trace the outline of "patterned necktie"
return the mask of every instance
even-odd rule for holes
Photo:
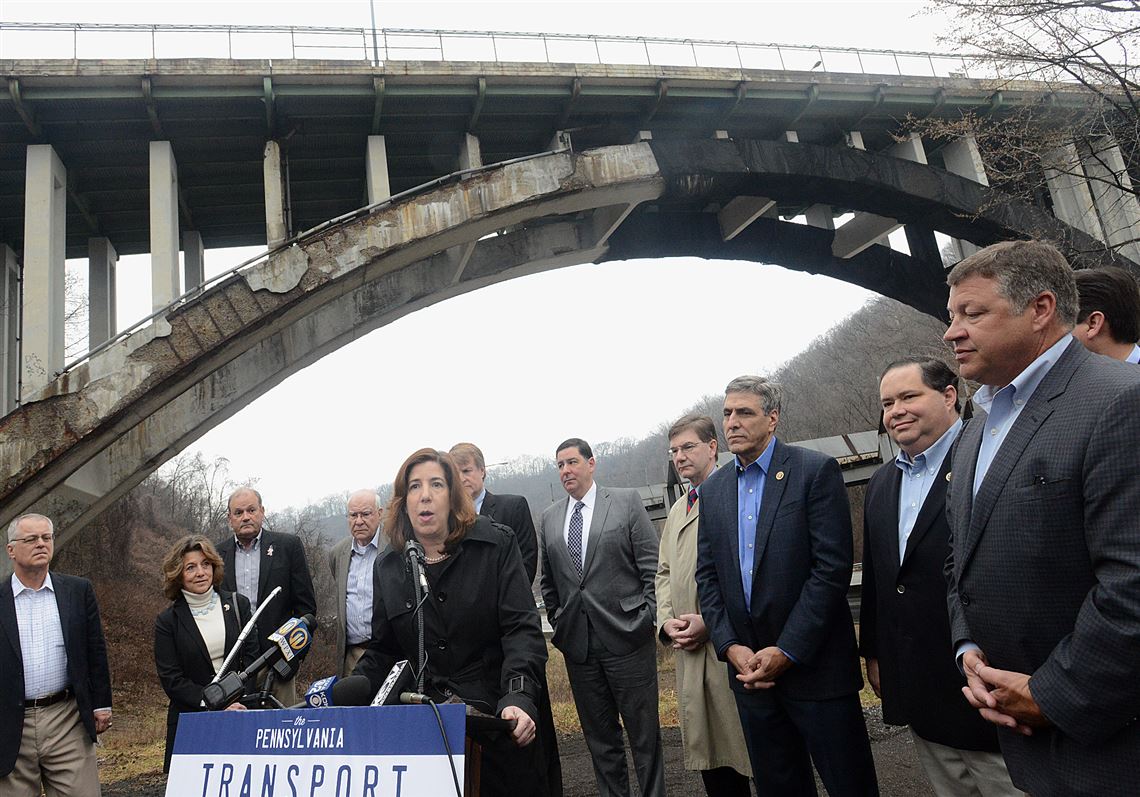
[[[691,487],[688,492],[687,497],[687,513],[691,511],[698,498],[697,488]]]
[[[582,579],[583,569],[582,559],[583,535],[583,520],[581,511],[585,504],[579,500],[575,506],[570,520],[567,539],[567,545],[569,553],[574,563],[579,579]]]

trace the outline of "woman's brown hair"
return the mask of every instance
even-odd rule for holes
[[[460,483],[458,469],[448,453],[429,448],[423,448],[410,455],[401,466],[395,479],[392,496],[389,501],[384,522],[384,530],[394,550],[403,552],[406,542],[414,537],[409,516],[406,510],[406,500],[410,472],[417,465],[430,462],[438,463],[443,471],[449,492],[448,532],[444,544],[445,552],[452,552],[475,521],[476,514],[472,500]]]
[[[188,535],[179,539],[169,550],[162,561],[163,593],[168,599],[175,600],[181,593],[183,584],[182,579],[183,559],[186,554],[195,551],[200,551],[213,566],[213,579],[212,586],[216,588],[222,582],[224,574],[224,563],[213,544],[203,535]]]

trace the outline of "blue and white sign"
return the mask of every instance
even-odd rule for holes
[[[445,797],[456,792],[439,726],[430,706],[391,706],[186,713],[180,716],[165,797]],[[462,706],[439,705],[459,783],[463,784],[465,714]]]

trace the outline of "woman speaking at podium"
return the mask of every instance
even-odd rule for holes
[[[211,542],[201,535],[188,535],[178,540],[166,554],[162,562],[163,593],[174,602],[157,616],[155,624],[155,661],[161,685],[169,698],[164,772],[168,772],[179,714],[201,710],[203,688],[210,683],[251,615],[250,604],[244,596],[218,589],[223,577],[223,561]],[[237,670],[257,659],[259,650],[257,634],[247,636],[241,655],[235,662]],[[239,702],[229,708],[244,708]]]
[[[422,612],[426,678],[423,692],[439,703],[456,698],[488,714],[518,721],[512,732],[497,732],[484,740],[479,793],[483,796],[542,794],[535,761],[535,723],[538,686],[547,655],[539,619],[517,545],[510,534],[475,512],[471,499],[460,483],[458,471],[449,454],[425,447],[411,455],[399,469],[383,527],[392,545],[374,567],[373,637],[354,673],[366,675],[377,690],[396,662],[405,659],[417,667],[419,637],[417,611]],[[423,569],[430,589],[419,610],[406,553],[414,540],[423,546]]]

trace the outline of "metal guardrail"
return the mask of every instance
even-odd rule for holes
[[[198,58],[253,59],[305,58],[370,62],[376,66],[386,61],[478,61],[500,63],[578,63],[852,73],[937,77],[995,77],[984,61],[966,56],[920,52],[705,40],[601,35],[322,27],[52,23],[15,23],[0,23],[0,59]]]

